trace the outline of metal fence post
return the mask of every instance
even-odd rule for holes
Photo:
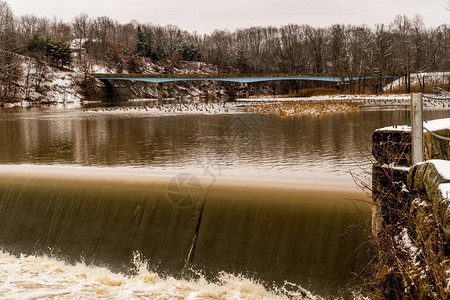
[[[413,165],[424,161],[424,153],[423,130],[424,130],[423,125],[423,93],[411,93],[411,124],[412,128],[411,132],[412,154],[412,163]]]

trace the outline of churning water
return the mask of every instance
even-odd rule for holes
[[[221,273],[215,282],[208,281],[202,276],[194,280],[182,280],[171,277],[162,278],[154,272],[148,271],[149,267],[139,260],[135,260],[136,275],[125,275],[112,272],[106,268],[90,266],[80,263],[73,265],[69,265],[62,261],[46,257],[27,256],[16,257],[9,254],[0,252],[0,298],[5,299],[110,299],[249,299],[314,299],[313,295],[299,287],[288,283],[281,287],[275,287],[270,293],[262,284],[244,277]]]

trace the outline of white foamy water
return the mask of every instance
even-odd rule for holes
[[[114,273],[105,268],[89,266],[83,264],[69,265],[62,261],[47,257],[27,256],[16,257],[0,251],[0,299],[7,299],[319,299],[300,287],[289,285],[289,290],[285,287],[269,291],[262,285],[252,280],[239,276],[235,276],[223,273],[219,275],[216,282],[210,282],[203,278],[192,280],[178,280],[171,277],[163,278],[154,273],[147,270],[145,264],[136,260],[135,264],[139,271],[137,275],[128,276],[121,274]]]

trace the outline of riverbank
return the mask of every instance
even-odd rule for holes
[[[424,161],[413,165],[411,158],[411,128],[405,125],[380,128],[374,132],[372,150],[375,160],[372,183],[373,200],[376,204],[373,217],[374,246],[377,253],[377,259],[372,267],[373,274],[367,282],[367,296],[377,299],[385,297],[395,299],[405,298],[418,299],[448,299],[450,292],[450,266],[448,258],[449,254],[449,218],[448,185],[450,180],[449,169],[448,140],[450,123],[448,118],[432,120],[424,124],[430,132],[424,130]]]
[[[288,101],[283,101],[283,102],[268,104],[255,104],[244,108],[244,112],[249,112],[267,114],[277,114],[281,116],[306,115],[322,115],[342,112],[357,111],[361,109],[361,105],[357,103],[344,101]]]
[[[244,99],[240,98],[233,101],[217,102],[218,101],[194,100],[164,99],[163,104],[158,103],[157,99],[137,99],[128,102],[132,105],[125,107],[106,107],[86,109],[85,112],[92,112],[99,113],[103,112],[126,113],[135,113],[139,112],[143,113],[163,115],[182,114],[217,114],[242,113],[273,114],[283,116],[308,115],[321,115],[357,111],[377,111],[381,110],[404,111],[410,110],[410,94],[394,95],[332,95],[308,97],[286,98],[277,98],[267,97]],[[424,110],[450,110],[450,105],[446,101],[435,98],[431,100],[424,99]]]
[[[23,101],[11,103],[0,102],[0,109],[19,107],[29,107],[47,105],[78,105],[83,108],[83,112],[88,113],[137,114],[160,115],[199,114],[225,114],[246,113],[269,114],[284,116],[307,115],[315,116],[356,111],[379,111],[383,110],[394,111],[410,111],[410,94],[387,94],[385,95],[330,95],[306,97],[291,97],[287,98],[279,97],[265,97],[245,99],[241,98],[231,101],[210,100],[198,97],[192,98],[165,98],[161,104],[156,98],[135,98],[113,106],[107,105],[101,101],[85,101],[81,99],[76,100],[72,97],[62,101]],[[432,99],[424,98],[424,110],[450,110],[450,103],[436,96]]]

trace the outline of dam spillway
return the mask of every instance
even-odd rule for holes
[[[261,286],[271,293],[282,289],[286,281],[300,286],[318,295],[332,298],[340,295],[339,291],[357,286],[369,276],[359,271],[371,267],[372,253],[367,253],[370,244],[371,218],[366,195],[355,184],[350,173],[363,178],[372,165],[369,159],[372,133],[376,128],[406,123],[407,113],[394,111],[367,111],[327,115],[319,117],[305,116],[283,118],[278,116],[245,114],[211,115],[152,115],[128,103],[126,110],[109,111],[100,106],[97,112],[88,112],[76,107],[34,107],[2,110],[1,126],[8,129],[0,132],[0,250],[6,251],[0,260],[0,298],[21,298],[23,294],[53,295],[53,286],[60,292],[85,298],[84,292],[76,293],[77,287],[59,289],[59,276],[67,279],[78,287],[83,285],[78,276],[95,277],[100,267],[107,278],[121,278],[123,292],[137,291],[125,285],[139,278],[145,281],[147,272],[161,279],[158,284],[144,283],[145,290],[162,289],[156,293],[170,299],[172,286],[191,284],[191,280],[198,280],[192,293],[208,293],[210,285],[216,285],[212,294],[220,298],[222,290],[247,289],[246,283],[253,279],[259,284],[250,288],[255,293]],[[174,204],[172,180],[181,173],[195,174],[201,184],[201,194],[196,207]],[[102,274],[98,280],[86,282],[96,291],[99,284],[114,296],[116,290],[104,285]],[[449,117],[449,111],[427,111],[426,118],[432,119]],[[145,273],[135,266],[136,256],[145,262]],[[53,276],[45,277],[48,264],[54,267]],[[243,298],[258,299],[277,298],[272,296],[252,297],[244,293]],[[251,124],[250,131],[241,131],[239,125]],[[210,172],[218,179],[211,186],[211,178],[204,174]],[[233,275],[233,287],[222,280]],[[49,291],[40,287],[47,279]],[[150,291],[147,298],[158,298]],[[15,277],[15,285],[7,286],[11,281]],[[66,262],[74,265],[60,266]],[[100,297],[86,296],[92,300]]]
[[[5,165],[0,167],[0,247],[8,252],[18,254],[48,254],[74,263],[79,261],[107,267],[119,272],[127,272],[136,253],[150,262],[157,273],[181,277],[191,270],[200,270],[210,277],[223,271],[235,274],[243,274],[270,284],[289,281],[322,294],[334,293],[344,287],[367,262],[368,258],[366,243],[368,231],[361,230],[361,226],[367,229],[370,216],[369,206],[362,201],[350,200],[364,198],[364,194],[354,190],[275,183],[228,179],[218,180],[206,190],[201,201],[191,207],[178,207],[171,202],[167,192],[172,176],[154,175],[149,170],[120,168],[100,168],[53,166]]]

